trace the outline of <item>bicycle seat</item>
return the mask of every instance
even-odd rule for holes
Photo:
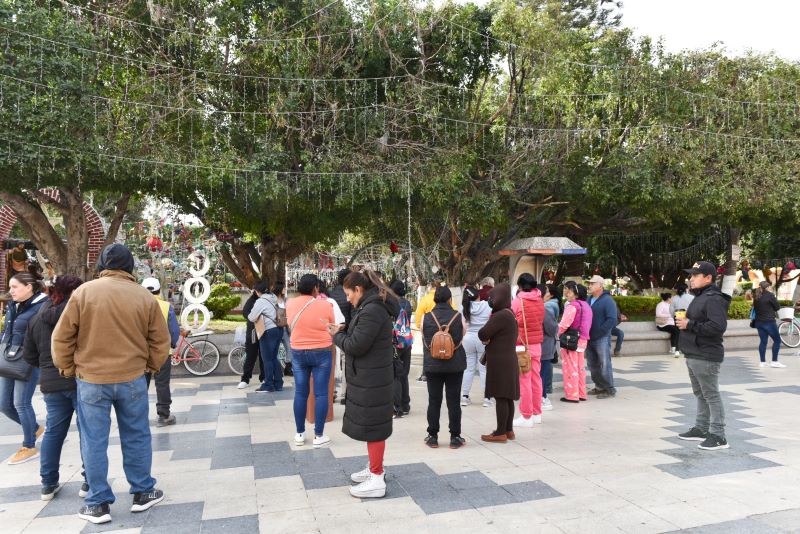
[[[212,334],[214,334],[214,331],[208,330],[203,330],[205,331],[195,332],[193,331],[189,333],[188,338],[199,337],[206,337]]]

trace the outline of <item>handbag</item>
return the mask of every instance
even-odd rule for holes
[[[756,312],[754,306],[751,308],[750,317],[749,316],[750,320],[749,326],[752,328],[756,328],[755,322],[756,316]]]
[[[272,305],[276,312],[276,317],[275,322],[277,327],[283,328],[288,326],[288,322],[287,318],[286,309],[281,307],[277,306],[270,301],[268,302]]]
[[[525,344],[516,346],[516,354],[520,372],[521,375],[531,371],[531,356],[526,345]],[[524,307],[524,302],[521,303],[523,322],[523,327],[525,336],[525,340],[527,343],[528,337],[526,318]]]
[[[575,351],[578,347],[578,342],[580,337],[580,333],[579,329],[573,328],[569,328],[563,333],[559,337],[559,341],[560,347],[570,351]],[[579,309],[582,315],[582,306],[579,305]]]
[[[32,366],[27,363],[22,357],[22,345],[12,345],[8,343],[2,343],[0,346],[0,377],[17,380],[26,381],[30,379],[32,370]]]

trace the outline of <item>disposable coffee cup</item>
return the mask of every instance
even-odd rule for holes
[[[682,310],[676,310],[675,313],[675,318],[678,319],[685,319],[686,317],[686,310],[680,309]]]

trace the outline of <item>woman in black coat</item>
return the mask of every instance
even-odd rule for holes
[[[437,448],[440,416],[443,392],[444,388],[447,402],[451,449],[457,449],[464,445],[465,441],[461,436],[461,418],[460,393],[464,370],[466,369],[466,354],[462,344],[465,329],[461,313],[452,309],[450,302],[452,297],[450,289],[445,286],[440,286],[435,289],[434,299],[435,307],[423,318],[423,340],[424,350],[423,371],[426,377],[429,397],[427,415],[428,427],[425,442],[430,448]],[[434,359],[429,348],[435,332],[448,329],[449,333],[456,347],[450,359]]]
[[[369,464],[366,469],[351,475],[351,479],[359,484],[350,488],[350,493],[355,497],[384,497],[386,488],[383,461],[386,439],[392,434],[394,366],[393,326],[400,309],[397,298],[379,277],[372,271],[367,270],[362,273],[356,272],[349,274],[344,281],[344,291],[353,308],[351,319],[346,331],[341,331],[342,325],[328,325],[336,345],[347,355],[345,373],[347,386],[345,398],[345,412],[343,420],[343,433],[358,441],[366,441],[368,445]]]
[[[51,500],[61,487],[59,483],[59,468],[61,453],[73,416],[77,409],[77,395],[75,378],[63,378],[53,363],[51,351],[51,337],[56,324],[60,318],[73,291],[84,282],[78,277],[66,275],[58,277],[50,292],[50,299],[43,304],[38,313],[29,323],[24,345],[23,357],[30,365],[40,368],[40,387],[47,409],[47,417],[44,436],[41,445],[40,472],[42,485],[41,496],[42,500]],[[88,492],[88,484],[84,481],[79,493],[84,497]]]
[[[497,429],[490,434],[480,436],[483,441],[503,443],[515,437],[513,430],[514,408],[514,401],[520,398],[519,373],[519,366],[516,355],[516,346],[518,335],[518,324],[511,307],[511,290],[508,284],[500,283],[490,291],[488,302],[493,312],[488,322],[478,333],[479,339],[486,344],[486,397],[495,397]]]

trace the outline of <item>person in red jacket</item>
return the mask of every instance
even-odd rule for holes
[[[540,374],[541,364],[541,344],[543,340],[544,302],[534,277],[528,273],[524,273],[516,280],[519,290],[511,306],[517,320],[519,333],[518,344],[526,346],[531,359],[531,367],[529,372],[520,374],[520,400],[519,409],[521,415],[513,421],[514,427],[531,427],[542,422],[542,382]]]

